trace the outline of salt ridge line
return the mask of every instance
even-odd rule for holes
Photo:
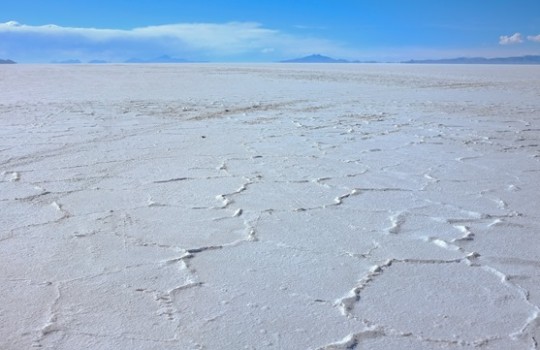
[[[401,120],[388,120],[366,125],[363,131],[366,134],[355,140],[345,131],[350,130],[344,121],[332,136],[319,133],[316,130],[331,131],[332,121],[335,119],[335,114],[346,114],[335,110],[335,106],[327,109],[317,109],[312,112],[306,110],[304,117],[300,118],[299,121],[305,123],[322,123],[326,128],[316,129],[305,138],[301,134],[306,134],[306,130],[292,132],[285,127],[288,122],[281,122],[280,118],[272,119],[272,116],[260,116],[261,126],[251,126],[258,134],[242,136],[241,148],[231,149],[215,155],[215,159],[223,160],[229,173],[253,178],[257,170],[264,178],[248,190],[234,196],[233,199],[242,210],[242,216],[234,216],[239,208],[232,204],[226,209],[223,220],[213,222],[215,213],[221,210],[219,205],[213,206],[214,196],[217,193],[234,193],[235,187],[230,188],[222,184],[204,192],[198,186],[197,196],[208,195],[209,203],[186,196],[182,182],[172,182],[167,184],[151,184],[153,180],[172,179],[184,175],[193,175],[193,178],[207,179],[215,174],[215,163],[203,164],[200,167],[198,163],[191,166],[190,170],[196,167],[207,169],[196,174],[183,170],[179,164],[164,176],[148,176],[142,182],[150,185],[141,187],[137,181],[129,182],[124,180],[142,175],[130,172],[130,167],[138,163],[131,160],[127,165],[119,167],[119,171],[108,169],[109,181],[114,180],[109,186],[111,191],[117,191],[118,188],[131,189],[132,191],[144,192],[136,206],[124,203],[106,221],[106,225],[93,227],[103,231],[94,235],[84,235],[92,231],[83,229],[79,238],[73,238],[73,227],[67,227],[71,223],[74,225],[80,224],[80,222],[93,223],[95,216],[80,210],[80,202],[78,202],[76,193],[68,195],[59,202],[74,215],[69,219],[61,221],[60,224],[50,223],[50,227],[59,232],[58,235],[48,235],[49,240],[67,237],[65,244],[75,251],[80,247],[95,247],[99,241],[107,238],[110,232],[127,249],[125,258],[129,258],[130,249],[140,259],[146,251],[156,251],[156,254],[150,258],[143,265],[139,260],[123,265],[120,268],[108,268],[115,273],[101,275],[110,278],[109,282],[123,276],[130,276],[126,281],[136,284],[132,288],[123,293],[130,301],[138,301],[138,309],[144,307],[137,295],[144,289],[149,291],[149,297],[154,298],[151,290],[163,293],[166,298],[167,292],[177,290],[171,294],[170,303],[178,310],[183,303],[196,295],[202,299],[202,304],[210,305],[213,301],[222,301],[206,293],[211,290],[212,284],[217,284],[220,276],[205,273],[205,278],[190,282],[184,278],[191,278],[180,262],[162,267],[162,268],[171,267],[170,270],[159,270],[153,265],[167,259],[167,255],[183,257],[187,250],[193,249],[195,259],[184,258],[195,272],[207,272],[201,266],[213,268],[211,260],[219,256],[222,260],[221,266],[226,266],[219,274],[236,273],[228,270],[229,266],[241,267],[238,271],[243,271],[243,267],[252,268],[255,260],[282,258],[282,264],[295,256],[306,257],[308,263],[309,257],[318,257],[318,261],[324,261],[324,265],[307,265],[313,268],[308,270],[329,279],[345,270],[354,261],[355,271],[363,276],[364,259],[380,264],[388,259],[396,259],[400,261],[410,261],[406,263],[395,263],[391,268],[384,270],[384,273],[378,276],[373,284],[368,287],[383,288],[382,283],[384,276],[396,277],[392,270],[401,266],[422,267],[419,272],[432,271],[427,269],[428,266],[437,267],[433,274],[435,277],[453,270],[448,267],[461,266],[457,263],[417,263],[417,261],[433,262],[451,261],[457,255],[462,258],[463,252],[455,249],[444,249],[432,242],[422,240],[423,236],[436,237],[437,242],[446,244],[448,247],[461,246],[464,251],[472,251],[462,244],[474,243],[476,241],[453,241],[458,234],[462,236],[466,234],[459,229],[459,226],[469,226],[476,233],[476,238],[482,238],[485,232],[478,230],[477,225],[496,223],[488,229],[499,233],[506,229],[502,221],[510,224],[520,225],[529,229],[535,226],[530,224],[530,212],[527,208],[516,207],[516,200],[508,201],[508,211],[501,213],[497,203],[491,200],[489,204],[469,201],[471,198],[451,198],[451,200],[446,200],[455,206],[433,205],[431,211],[422,200],[427,194],[436,196],[436,190],[452,194],[445,186],[454,178],[450,175],[463,173],[473,178],[482,179],[469,171],[464,173],[465,168],[456,166],[453,171],[432,173],[439,181],[437,187],[430,193],[415,191],[401,198],[400,192],[364,192],[364,196],[350,196],[339,199],[342,203],[334,206],[335,198],[339,198],[353,189],[364,187],[378,187],[373,185],[381,185],[381,189],[385,184],[379,184],[376,177],[359,176],[353,179],[357,183],[348,182],[346,175],[361,172],[359,167],[342,169],[331,166],[334,164],[328,161],[333,158],[338,160],[356,159],[359,153],[364,155],[360,162],[367,163],[371,173],[399,183],[404,179],[398,171],[408,173],[414,181],[414,186],[399,184],[404,187],[417,189],[431,179],[425,178],[421,179],[423,173],[430,167],[444,171],[449,166],[446,160],[468,154],[469,152],[461,153],[465,148],[461,148],[459,141],[469,139],[477,142],[469,142],[462,147],[471,148],[472,146],[482,150],[483,158],[474,161],[476,163],[488,160],[493,154],[490,147],[499,148],[500,145],[505,147],[513,142],[510,140],[480,139],[467,134],[467,130],[463,129],[464,134],[461,138],[447,132],[439,136],[435,135],[439,126],[436,125],[445,123],[446,116],[431,115],[425,118],[438,118],[442,123],[433,123],[433,135],[426,135],[424,144],[408,142],[418,140],[409,136],[415,127],[423,123],[422,118],[418,118],[416,123],[409,127],[401,126],[399,128],[406,137],[400,138],[397,132],[390,133],[385,130],[391,128],[391,125],[405,125]],[[155,307],[145,316],[150,320],[154,311],[161,314],[159,319],[154,319],[163,331],[160,335],[147,333],[143,328],[137,336],[125,333],[106,332],[100,335],[100,331],[91,331],[83,328],[88,325],[90,320],[84,314],[74,315],[84,322],[78,324],[63,321],[70,308],[84,310],[88,306],[81,301],[67,298],[70,295],[66,293],[74,290],[79,285],[91,286],[86,278],[63,287],[64,292],[60,305],[62,306],[57,325],[61,331],[47,334],[42,340],[44,345],[73,345],[86,335],[94,337],[94,341],[113,342],[114,341],[137,342],[142,345],[144,341],[151,341],[165,346],[171,346],[171,339],[187,348],[186,335],[196,337],[198,330],[208,331],[212,328],[212,323],[220,325],[223,332],[234,332],[234,329],[223,327],[227,321],[220,321],[227,316],[226,312],[219,317],[212,314],[201,314],[204,320],[214,320],[197,327],[196,319],[171,319],[168,316],[180,317],[182,314],[172,309],[168,310],[166,303],[159,304],[152,300],[150,301]],[[319,332],[317,335],[304,334],[303,339],[293,338],[291,332],[286,332],[278,327],[273,327],[270,322],[266,323],[263,309],[246,314],[244,318],[252,327],[262,322],[267,333],[257,333],[255,337],[261,341],[256,342],[245,332],[243,336],[236,335],[234,339],[243,339],[244,336],[247,341],[244,344],[236,344],[234,348],[241,348],[243,345],[262,344],[270,346],[273,340],[274,348],[284,344],[264,334],[279,334],[281,338],[290,336],[287,344],[293,344],[298,349],[309,342],[309,346],[315,347],[317,344],[328,344],[332,339],[340,339],[344,334],[355,334],[371,327],[380,327],[384,332],[379,332],[378,338],[382,343],[391,344],[395,337],[391,336],[393,329],[404,329],[401,325],[382,320],[376,323],[372,320],[363,324],[361,321],[347,326],[347,322],[354,320],[343,317],[343,323],[333,327],[333,322],[327,322],[331,319],[331,310],[323,315],[319,315],[325,324],[325,329],[331,329],[330,333]],[[290,313],[286,313],[287,319],[298,328],[293,315],[313,316],[318,308],[326,310],[329,306],[327,303],[320,303],[312,299],[330,300],[316,292],[325,285],[308,281],[305,291],[302,286],[296,286],[299,291],[295,290],[295,285],[287,287],[292,289],[289,295],[285,290],[284,295],[279,301],[284,303],[289,310],[294,310]],[[334,231],[331,225],[325,225],[318,221],[319,227],[317,225],[310,225],[304,230],[299,224],[297,232],[285,230],[278,220],[294,215],[297,220],[316,219],[312,215],[308,216],[287,210],[290,203],[302,203],[299,207],[328,207],[319,209],[318,215],[323,215],[329,223],[333,223]],[[218,247],[249,235],[245,221],[263,213],[259,209],[267,210],[269,220],[262,220],[262,227],[256,231],[260,244],[241,244],[230,249],[206,249],[211,247]],[[132,148],[137,157],[124,157],[132,159],[139,157],[141,165],[151,165],[151,154],[143,154],[153,147],[125,147],[123,143],[146,134],[125,133],[127,137],[110,138],[113,147],[105,147],[109,152],[115,149],[130,150]],[[259,303],[272,309],[271,300],[277,300],[275,291],[270,299],[264,294],[264,289],[254,284],[250,288],[258,298],[254,301],[239,289],[231,290],[230,300],[236,298],[251,305],[250,310],[258,310],[254,305]],[[175,213],[177,222],[185,223],[174,230],[174,234],[167,235],[167,226],[155,231],[146,228],[144,220],[146,212],[148,215],[159,215],[162,220],[167,215]],[[208,139],[219,142],[216,136],[222,135],[224,126],[232,126],[243,125],[238,129],[231,129],[228,136],[234,140],[234,135],[242,128],[248,128],[247,125],[257,125],[242,123],[242,120],[253,122],[241,116],[228,115],[225,122],[215,121],[219,125],[215,129],[220,132],[213,133],[213,129],[207,126],[204,132],[206,134],[209,130]],[[407,228],[415,224],[422,229],[416,231],[401,229],[398,235],[385,235],[385,229],[391,220],[389,217],[402,210],[407,210],[411,214],[402,228]],[[423,155],[438,154],[439,159],[426,159],[426,162],[407,167],[406,161],[392,158],[392,152],[402,151],[401,155],[414,149],[414,147],[422,147]],[[533,192],[524,172],[518,173],[524,167],[513,166],[517,170],[510,174],[520,174],[520,179],[513,178],[511,182],[507,182],[510,179],[496,174],[499,182],[486,183],[486,188],[506,190],[506,185],[512,183]],[[218,224],[222,230],[229,233],[218,240],[215,236],[207,240],[201,240],[201,243],[189,243],[195,241],[176,239],[189,231],[196,231],[203,235]],[[281,181],[288,178],[302,179],[302,174],[309,174],[310,176],[303,176],[309,180],[294,188],[294,191],[285,192],[284,196],[267,197],[268,190],[287,190],[287,185],[272,186],[275,181]],[[175,129],[170,122],[164,128],[169,130],[160,130],[163,138],[168,132],[176,142],[188,136],[186,130],[195,131],[198,139],[201,129],[195,126],[188,128],[184,124]],[[392,244],[401,245],[408,242],[413,242],[408,247],[432,246],[432,252],[412,250],[408,257],[402,257],[403,253],[392,251]],[[531,321],[524,336],[527,346],[533,339],[534,313],[510,323],[518,329],[522,322]],[[44,231],[34,230],[34,226],[23,226],[23,230],[16,232],[15,236],[2,242],[3,245],[15,244],[29,232],[35,236]],[[427,343],[434,347],[451,346],[453,344],[437,343],[437,339],[450,339],[450,335],[442,334],[441,336],[422,336],[421,333],[416,331],[411,334],[426,340]],[[199,225],[191,227],[184,224],[191,218],[187,213],[191,212],[191,208],[198,206],[200,201],[204,203],[201,207],[208,208],[204,213],[195,217]],[[146,278],[152,278],[154,272],[158,271],[157,282],[161,282],[160,288],[148,288],[144,281],[136,278],[137,275],[129,275],[132,270]],[[181,150],[181,152],[189,152],[189,147],[171,147],[170,139],[160,138],[159,147],[154,149],[161,154],[170,148],[171,150]],[[303,146],[288,150],[289,152],[296,152],[296,157],[289,154],[277,154],[277,157],[272,157],[271,153],[277,151],[272,147],[281,143],[291,148],[297,143],[304,142]],[[368,241],[354,248],[348,247],[356,242],[352,241],[345,241],[342,234],[361,234]],[[166,108],[169,102],[158,103],[153,117],[174,117],[174,111],[169,112]],[[270,262],[264,265],[271,268],[254,274],[252,271],[245,276],[252,280],[254,276],[263,276],[267,283],[275,279],[269,272],[273,266]],[[135,109],[126,116],[132,119],[127,125],[135,126],[138,121],[135,117],[149,121],[144,117],[149,115],[150,110],[137,112]],[[27,176],[29,180],[43,164],[38,161],[31,168],[23,166],[19,170],[25,179]],[[196,342],[209,348],[217,348],[212,339],[199,338],[190,340],[193,348]],[[69,153],[48,159],[49,161],[68,159],[70,163],[77,163],[77,157],[70,158]],[[433,232],[428,229],[431,222],[435,222],[440,228],[451,233],[443,236],[441,232]],[[373,215],[373,221],[364,223],[366,230],[362,231],[362,223],[354,221],[354,216],[365,214],[362,218],[371,220]],[[318,162],[319,167],[327,167],[315,175],[309,166],[310,162]],[[281,161],[295,159],[296,169],[282,167]],[[488,339],[487,344],[490,346],[499,346],[508,339]],[[459,154],[447,154],[444,148],[446,143],[455,146]],[[327,186],[314,185],[311,179],[333,177],[325,182]],[[490,253],[490,245],[483,246],[482,249],[473,249],[486,256],[499,254]],[[508,150],[517,153],[511,155],[519,157],[527,152],[527,149],[513,148]],[[173,331],[167,331],[167,323],[176,324],[176,331],[184,337],[174,335]],[[158,123],[155,127],[148,124],[148,135],[160,131]],[[384,103],[372,108],[392,109],[385,96]],[[157,203],[164,203],[170,207],[152,207],[147,198]],[[353,108],[366,109],[367,98]],[[535,301],[534,290],[523,287],[531,297],[528,298]],[[242,265],[234,262],[243,256],[254,259],[248,259]],[[180,323],[192,325],[191,333],[179,326]],[[310,240],[318,242],[319,246],[326,248],[317,250],[315,246],[309,246]],[[452,120],[452,124],[469,125],[465,119],[459,119],[459,122]],[[334,119],[318,117],[325,113],[334,114]],[[317,317],[302,318],[302,323],[312,322]],[[228,324],[235,324],[241,320],[228,317]],[[297,233],[302,240],[286,240]],[[267,254],[270,247],[278,248],[272,256]],[[80,176],[70,174],[64,177],[68,181]],[[82,193],[104,193],[100,188]],[[299,308],[296,308],[301,303],[310,306],[299,312]],[[472,342],[463,343],[463,346],[486,345]],[[321,244],[326,235],[333,244]],[[354,283],[336,283],[336,287],[354,285]],[[343,251],[358,251],[364,254],[344,254]],[[197,154],[211,155],[212,152],[197,150]],[[397,339],[405,343],[409,337],[400,337],[396,334]],[[351,259],[345,263],[340,257],[350,255]],[[493,286],[495,295],[500,295],[498,285]],[[520,216],[510,216],[512,211],[524,213]],[[241,302],[235,304],[236,310],[243,310]],[[105,139],[97,144],[101,147],[108,145]],[[88,168],[91,172],[95,169],[91,167],[74,168],[79,171]],[[313,193],[312,189],[317,186],[322,190],[318,193]],[[272,200],[268,205],[261,205],[261,197],[264,201]],[[330,274],[324,275],[326,268],[334,268]],[[178,196],[165,197],[164,194],[172,192]],[[38,203],[17,203],[29,207]],[[54,295],[46,297],[47,302],[53,302]],[[522,344],[521,337],[517,337],[514,344]],[[106,253],[94,248],[92,254]],[[504,107],[501,110],[506,112],[511,112],[511,107]],[[506,217],[496,218],[481,215],[486,214]],[[94,115],[101,118],[105,116],[102,111]],[[230,286],[227,283],[215,287],[219,291],[221,287]],[[244,159],[235,163],[230,161],[233,158]],[[43,254],[44,261],[55,264]],[[183,146],[185,146],[194,141],[188,138]],[[471,193],[480,193],[474,185]],[[266,112],[270,114],[276,113],[279,116],[280,110]],[[434,111],[442,106],[433,103]],[[92,116],[83,110],[85,119]],[[461,186],[469,186],[471,183],[461,182]],[[373,140],[376,146],[364,143]],[[252,158],[252,155],[262,155],[263,158]],[[3,185],[12,186],[17,184],[6,182]],[[296,199],[291,193],[301,193]],[[79,259],[88,255],[87,253],[79,255]],[[271,89],[265,89],[265,93],[272,93]],[[496,121],[484,125],[497,125]],[[97,216],[107,216],[106,211]],[[87,186],[88,181],[84,181],[82,187]],[[189,205],[192,199],[198,203]],[[415,110],[406,110],[411,113],[417,113]],[[48,246],[47,251],[56,251]],[[137,322],[128,322],[135,327]],[[75,115],[75,110],[71,111],[70,116]],[[112,186],[120,182],[123,186]],[[142,142],[140,139],[130,145]],[[317,149],[317,142],[323,146]],[[287,273],[287,269],[281,269],[281,272]],[[348,225],[352,228],[349,230],[344,229]],[[218,103],[215,108],[223,108]],[[188,182],[196,186],[196,181]],[[254,250],[262,254],[254,255]],[[459,284],[459,279],[451,280]],[[104,259],[96,260],[102,264]],[[338,246],[342,239],[345,243]],[[177,211],[165,209],[177,208]],[[286,118],[287,111],[281,118]],[[56,190],[45,186],[50,191]],[[310,235],[310,230],[317,235]],[[302,278],[302,273],[295,277]],[[110,314],[112,320],[116,315]],[[406,158],[412,162],[414,158]],[[241,283],[241,279],[233,279]],[[119,133],[123,132],[120,130],[113,131]],[[255,226],[255,220],[250,221]],[[379,242],[378,244],[373,244],[372,241]],[[461,269],[458,272],[468,272]],[[122,306],[122,301],[116,300]],[[104,317],[103,322],[106,323],[107,319]],[[102,313],[105,311],[95,308]],[[62,335],[61,341],[57,336]],[[398,114],[397,119],[403,117]],[[9,191],[15,187],[8,187]],[[120,192],[113,192],[119,196]],[[341,266],[335,265],[339,261]],[[171,280],[164,280],[171,276]],[[428,131],[419,131],[428,134]],[[144,274],[142,269],[149,274]],[[198,286],[197,283],[205,282]],[[46,316],[43,321],[48,321]],[[321,103],[313,103],[314,106]],[[306,157],[305,162],[301,158]],[[501,191],[493,193],[501,194]],[[259,159],[254,163],[252,160]],[[226,341],[224,336],[221,340]],[[352,249],[341,249],[345,247]],[[355,346],[351,343],[348,346]],[[316,114],[317,118],[312,118]],[[371,152],[369,150],[379,150]],[[13,196],[23,198],[23,196]],[[449,328],[451,334],[452,327]]]

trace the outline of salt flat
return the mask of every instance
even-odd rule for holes
[[[539,349],[540,333],[540,66],[324,65],[185,65],[105,65],[101,66],[23,65],[0,67],[0,349],[11,350],[38,348],[63,350],[88,349]]]

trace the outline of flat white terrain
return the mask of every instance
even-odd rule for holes
[[[540,66],[318,65],[32,65],[0,66],[0,350],[17,350],[38,348],[60,350],[86,349],[136,350],[201,349],[506,349],[538,349],[540,341]]]

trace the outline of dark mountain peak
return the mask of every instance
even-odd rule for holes
[[[283,63],[348,63],[351,62],[343,59],[337,59],[319,54],[313,54],[311,55],[299,58],[281,61]]]

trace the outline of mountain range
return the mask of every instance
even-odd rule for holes
[[[495,58],[473,57],[465,57],[446,59],[415,60],[411,60],[402,62],[402,63],[413,64],[540,64],[540,55],[526,55],[528,56],[505,57]]]
[[[540,55],[527,55],[523,56],[489,58],[481,57],[464,57],[440,59],[411,60],[399,62],[406,64],[521,64],[525,65],[532,64],[540,64]],[[278,63],[369,63],[379,63],[376,61],[364,61],[340,59],[336,59],[331,57],[318,54],[314,54],[308,56],[280,61]],[[132,58],[123,62],[126,63],[136,63],[140,64],[149,63],[192,63],[196,62],[180,58],[171,57],[167,55],[163,55],[155,58],[150,59]],[[77,59],[69,59],[71,60],[55,61],[51,63],[70,64],[83,63]],[[8,59],[0,59],[0,64],[15,64],[15,61]],[[96,64],[109,63],[108,61],[100,60],[92,60],[87,63]]]
[[[402,63],[411,64],[540,64],[540,55],[526,55],[524,56],[491,58],[479,57],[464,57],[444,59],[412,60],[400,62]],[[282,63],[378,63],[375,61],[365,61],[338,59],[318,54],[315,54],[304,57],[280,61]]]

